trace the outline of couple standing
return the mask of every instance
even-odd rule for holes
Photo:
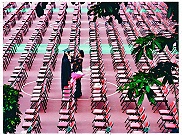
[[[72,58],[70,55],[70,51],[72,50],[66,49],[65,48],[63,58],[62,58],[61,75],[61,79],[62,91],[64,87],[64,86],[68,86],[68,81],[70,81],[71,77],[71,63],[73,63],[73,66],[72,71],[74,72],[81,71],[82,73],[82,64],[84,56],[84,52],[83,50],[79,50],[79,52],[77,56],[75,57],[77,58]],[[82,96],[81,87],[81,79],[76,79],[76,90],[74,94],[74,98],[76,99]]]

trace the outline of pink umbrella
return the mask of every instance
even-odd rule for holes
[[[76,80],[77,79],[79,79],[83,77],[85,75],[80,71],[76,72],[72,72],[71,74],[71,77]]]

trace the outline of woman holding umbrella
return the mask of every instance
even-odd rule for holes
[[[74,59],[73,64],[73,72],[76,72],[81,71],[82,73],[82,64],[84,56],[84,51],[83,50],[79,50],[78,56],[77,54],[75,61]],[[79,79],[76,79],[76,90],[74,94],[74,98],[76,99],[81,97],[82,96],[81,87],[81,78],[77,78]]]

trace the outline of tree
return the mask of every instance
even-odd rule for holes
[[[22,113],[20,112],[19,107],[19,98],[23,96],[19,93],[19,90],[17,90],[8,85],[4,84],[3,87],[3,132],[4,134],[9,133],[15,133],[16,131],[16,126],[20,124],[21,120],[21,118],[20,118]]]
[[[130,83],[127,84],[123,87],[119,87],[118,91],[121,91],[125,89],[129,89],[127,94],[129,98],[132,98],[133,96],[138,99],[138,104],[141,105],[144,98],[144,94],[146,94],[150,103],[155,104],[154,99],[155,94],[154,93],[150,87],[155,84],[159,86],[164,85],[168,82],[170,84],[174,84],[173,79],[179,79],[174,76],[172,76],[172,71],[175,70],[178,65],[174,63],[170,62],[161,62],[163,63],[158,63],[156,67],[151,68],[148,73],[142,72],[140,71],[130,78]],[[152,33],[151,33],[144,37],[138,37],[135,42],[133,46],[132,54],[136,54],[136,57],[135,62],[138,63],[142,56],[143,55],[151,60],[153,60],[153,50],[154,52],[157,48],[161,53],[167,45],[170,51],[172,51],[174,47],[175,42],[176,44],[176,50],[179,51],[178,31],[178,2],[165,2],[168,7],[167,14],[166,18],[169,19],[170,18],[177,23],[174,27],[176,33],[172,33],[170,37],[166,37],[161,35],[161,34],[156,35]],[[87,14],[89,15],[93,14],[94,16],[93,20],[94,22],[99,18],[106,18],[106,16],[109,16],[108,23],[111,24],[114,16],[116,20],[118,20],[118,24],[122,24],[122,18],[120,18],[120,16],[119,11],[121,2],[98,2],[94,4],[96,5],[91,6]],[[162,82],[161,82],[157,79],[162,78],[163,78]],[[127,6],[128,2],[124,2],[124,5]]]

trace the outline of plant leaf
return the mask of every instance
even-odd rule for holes
[[[147,57],[151,60],[153,60],[153,55],[151,50],[148,45],[146,48],[146,53]]]
[[[146,86],[146,92],[149,93],[150,91],[150,86],[146,85],[145,88]]]
[[[97,16],[94,16],[93,21],[94,22],[96,22],[97,18]]]
[[[144,51],[143,50],[142,48],[141,48],[136,55],[136,63],[140,61],[138,60],[140,60],[142,56]]]
[[[139,46],[133,49],[131,54],[134,54],[140,50],[138,49],[143,49],[141,48],[143,47]]]
[[[153,41],[156,46],[161,50],[162,50],[162,46],[160,42],[156,39],[156,40]]]
[[[141,105],[144,99],[144,93],[139,97],[138,101],[138,105]]]
[[[153,79],[153,80],[157,86],[162,86],[163,82],[162,84],[159,80],[156,79]]]

